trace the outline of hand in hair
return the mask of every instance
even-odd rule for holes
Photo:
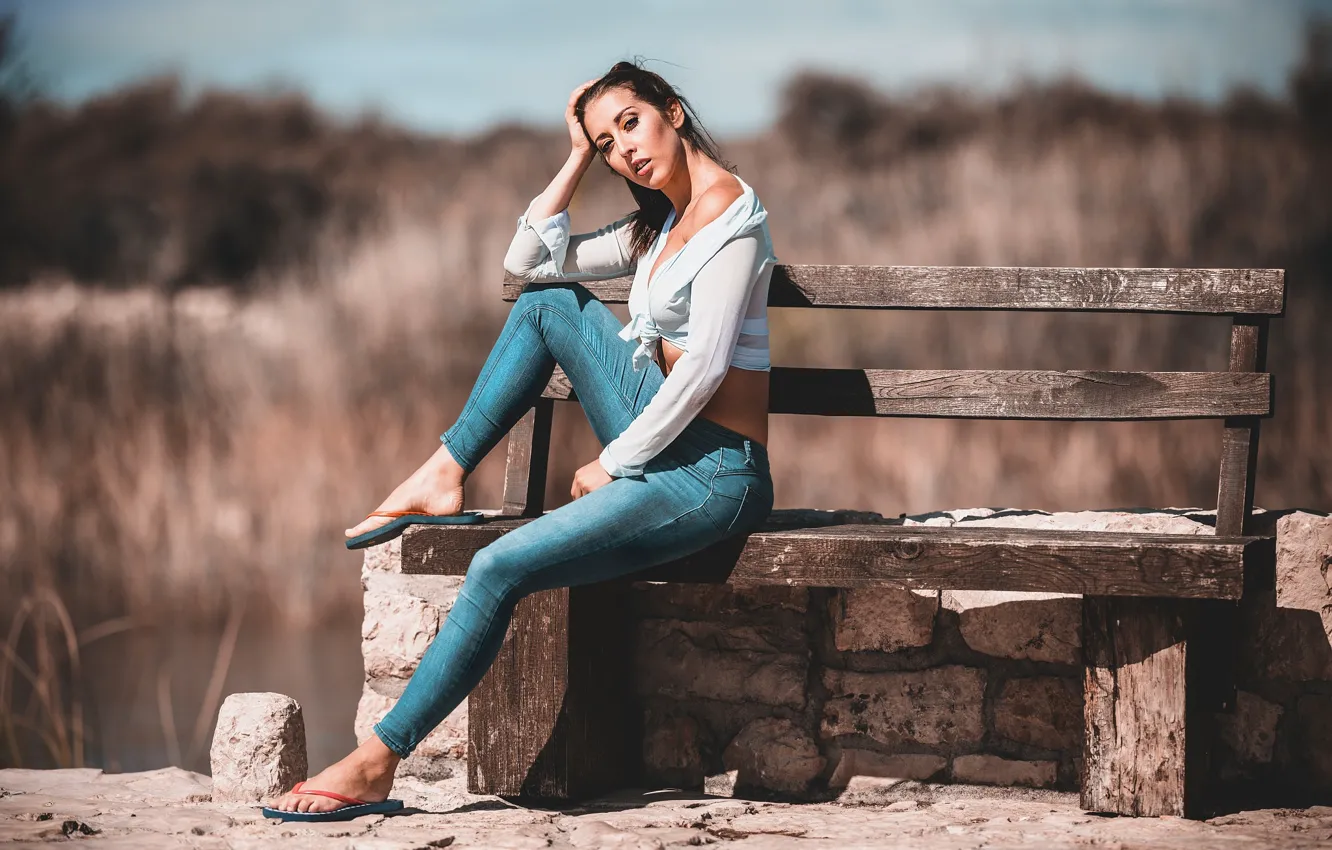
[[[573,152],[582,156],[590,161],[593,157],[595,152],[575,112],[575,104],[584,91],[590,86],[597,81],[596,77],[581,84],[575,88],[570,96],[565,113],[565,118],[570,135]]]

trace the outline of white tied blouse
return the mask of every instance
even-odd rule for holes
[[[630,258],[630,215],[590,232],[571,235],[568,209],[534,223],[528,220],[532,202],[521,217],[503,263],[507,272],[529,281],[608,279],[635,272],[628,302],[631,319],[618,333],[623,340],[640,339],[632,358],[636,372],[650,363],[659,336],[684,350],[652,399],[621,434],[605,446],[598,459],[611,476],[641,475],[645,464],[676,438],[711,398],[731,365],[758,371],[770,371],[767,319],[768,291],[772,268],[777,261],[766,222],[767,213],[751,187],[738,177],[743,193],[717,218],[702,227],[647,280],[676,219],[672,208],[657,239],[639,261]]]

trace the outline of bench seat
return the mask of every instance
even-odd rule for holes
[[[735,586],[792,585],[840,588],[891,586],[928,590],[1016,590],[1081,594],[1091,596],[1138,596],[1207,599],[1240,599],[1244,585],[1245,564],[1254,560],[1266,539],[1258,536],[1210,536],[975,527],[905,525],[891,522],[808,525],[809,510],[775,510],[763,529],[746,536],[739,536],[677,561],[649,568],[632,576],[635,580],[728,583]],[[417,574],[464,575],[475,552],[505,533],[533,520],[515,517],[496,519],[480,525],[416,527],[403,535],[402,571]]]

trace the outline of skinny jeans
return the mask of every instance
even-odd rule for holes
[[[372,729],[384,744],[404,759],[471,692],[498,655],[517,601],[531,592],[615,579],[691,554],[730,536],[759,529],[772,511],[774,493],[766,449],[760,442],[697,415],[677,438],[647,463],[641,475],[621,477],[507,532],[474,554],[456,599],[397,702]],[[557,364],[565,371],[597,438],[605,445],[620,434],[652,398],[666,377],[657,365],[635,372],[631,358],[638,341],[620,339],[621,321],[581,283],[570,281],[530,282],[515,302],[457,420],[440,437],[456,461],[469,473],[539,399]]]

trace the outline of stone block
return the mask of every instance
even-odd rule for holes
[[[642,696],[658,695],[679,699],[709,699],[738,703],[754,701],[766,705],[802,708],[805,702],[808,653],[773,653],[771,644],[757,631],[730,628],[714,623],[665,620],[646,620],[638,624],[635,641],[635,690]]]
[[[288,791],[297,782],[307,778],[308,765],[304,724],[300,706],[294,699],[284,694],[261,692],[230,694],[220,708],[210,751],[213,802],[254,802],[265,801]]]
[[[463,580],[461,576],[422,576],[385,573],[373,573],[362,576],[364,615],[362,627],[362,653],[367,678],[409,678],[450,610]]]
[[[1075,665],[1081,663],[1081,597],[1076,595],[999,591],[943,591],[942,606],[958,613],[960,631],[966,644],[978,652],[999,657]]]
[[[1066,751],[1071,754],[1081,749],[1083,728],[1083,698],[1081,681],[1069,678],[1053,677],[1013,678],[1005,682],[995,703],[994,729],[997,734],[1012,741],[1050,750]]]
[[[728,745],[723,753],[723,764],[726,769],[738,771],[735,788],[757,788],[789,795],[800,795],[806,792],[811,781],[822,773],[826,760],[809,734],[790,720],[783,718],[761,718],[746,725]]]
[[[838,650],[894,652],[906,648],[927,646],[932,640],[936,616],[939,608],[939,593],[935,591],[916,591],[898,587],[842,589],[831,594],[828,604],[835,645]]]
[[[1236,694],[1236,704],[1233,713],[1216,715],[1219,736],[1232,753],[1237,764],[1244,767],[1268,764],[1273,758],[1278,723],[1283,712],[1281,707],[1247,691],[1239,690]]]
[[[924,782],[936,777],[947,768],[947,760],[941,756],[926,754],[885,754],[873,751],[853,748],[843,748],[829,783],[832,788],[847,788],[855,777],[872,777],[880,779],[902,781],[906,780]]]
[[[1024,761],[1007,759],[991,755],[967,755],[958,757],[953,760],[952,774],[955,781],[967,783],[1008,786],[1019,785],[1037,788],[1050,788],[1056,783],[1057,763],[1053,761]]]
[[[869,673],[834,670],[825,671],[823,680],[829,696],[823,711],[821,733],[825,737],[860,734],[893,748],[909,745],[925,745],[945,751],[978,745],[984,732],[982,713],[986,674],[980,669],[950,665],[918,671]]]
[[[362,572],[363,578],[369,573],[401,573],[401,548],[402,538],[400,536],[388,542],[366,548],[364,553]]]
[[[1305,610],[1277,607],[1276,593],[1271,590],[1247,591],[1240,605],[1240,637],[1236,664],[1240,684],[1255,689],[1264,682],[1297,683],[1332,680],[1332,652],[1319,615]]]
[[[644,736],[642,746],[643,767],[646,775],[651,781],[681,788],[697,788],[702,786],[707,768],[707,753],[711,748],[707,732],[697,719],[686,714],[671,712],[664,714],[649,710],[644,718]]]
[[[1296,750],[1300,755],[1305,779],[1313,785],[1318,796],[1323,799],[1332,799],[1332,695],[1322,694],[1313,694],[1301,697],[1296,706]]]
[[[1327,645],[1332,645],[1332,516],[1302,511],[1297,511],[1280,517],[1276,524],[1276,598],[1278,607],[1309,611],[1319,615]]]

